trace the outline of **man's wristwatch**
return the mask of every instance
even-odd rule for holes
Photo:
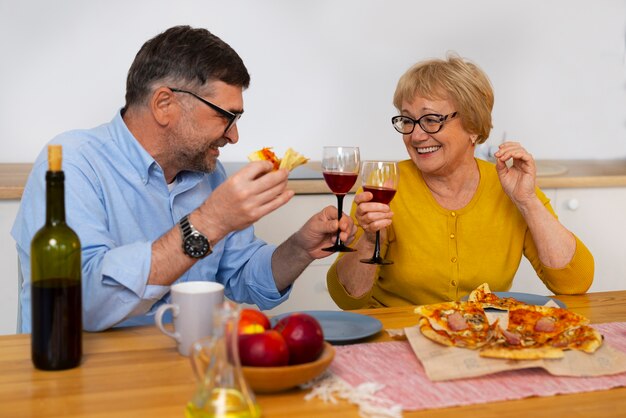
[[[183,243],[182,247],[185,254],[192,258],[199,259],[204,257],[212,253],[211,242],[191,224],[188,219],[189,215],[185,215],[179,222],[179,226],[182,234],[182,239]]]

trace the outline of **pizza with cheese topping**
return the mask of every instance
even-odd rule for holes
[[[476,349],[486,345],[491,339],[497,322],[490,326],[485,312],[479,304],[468,302],[446,302],[438,304],[420,306],[414,311],[421,316],[418,325],[422,333],[430,339],[444,345]]]
[[[487,283],[483,283],[471,292],[468,298],[468,301],[480,303],[485,308],[493,308],[503,310],[509,310],[510,308],[520,304],[521,302],[511,297],[500,297],[493,293],[491,291]]]
[[[272,162],[274,170],[283,169],[290,171],[296,167],[306,163],[309,159],[305,157],[291,148],[288,148],[283,158],[278,158],[276,154],[272,150],[272,148],[266,147],[248,155],[249,161],[260,161],[264,160]]]
[[[418,327],[425,337],[444,345],[463,348],[477,349],[481,357],[509,359],[515,360],[552,359],[562,358],[565,350],[577,350],[592,354],[602,345],[603,337],[598,331],[588,325],[590,321],[583,316],[563,308],[544,306],[529,305],[511,298],[504,300],[491,293],[486,283],[473,291],[467,302],[445,302],[437,304],[418,306],[414,312],[420,316]],[[502,327],[497,319],[490,324],[484,310],[488,306],[508,311],[508,322]]]

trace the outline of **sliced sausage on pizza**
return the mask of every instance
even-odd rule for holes
[[[423,335],[434,341],[444,345],[474,349],[484,346],[491,338],[497,323],[490,325],[483,309],[479,304],[467,302],[444,302],[444,303],[420,306],[415,309],[415,313],[421,316],[418,325]]]

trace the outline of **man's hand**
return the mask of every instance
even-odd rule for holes
[[[349,243],[353,240],[356,233],[356,227],[350,217],[344,213],[338,222],[338,211],[336,207],[328,206],[318,213],[314,215],[294,234],[277,248],[272,257],[272,268],[277,288],[281,291],[291,285],[307,266],[315,259],[323,258],[333,254],[321,249],[333,245],[335,241],[337,230],[341,230],[340,237],[344,242]]]
[[[353,240],[356,233],[356,227],[351,217],[344,213],[339,221],[337,220],[338,216],[338,211],[336,207],[328,206],[310,218],[299,231],[294,234],[293,238],[296,245],[304,251],[313,259],[324,258],[332,253],[322,250],[322,248],[332,246],[335,242],[337,230],[340,230],[340,237],[343,242],[347,244]]]
[[[267,161],[257,161],[247,165],[228,179],[213,191],[207,200],[190,216],[192,224],[199,230],[207,235],[214,242],[221,239],[230,232],[246,228],[261,218],[287,203],[293,197],[294,191],[286,189],[288,174],[287,170],[272,171],[272,164]]]

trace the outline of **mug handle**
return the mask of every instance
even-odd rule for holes
[[[155,322],[160,331],[166,335],[173,339],[178,343],[182,342],[180,333],[174,330],[174,332],[171,332],[166,329],[162,321],[163,316],[168,309],[171,309],[173,317],[176,317],[179,313],[180,310],[178,305],[172,304],[165,304],[160,306],[157,310],[155,314]]]

